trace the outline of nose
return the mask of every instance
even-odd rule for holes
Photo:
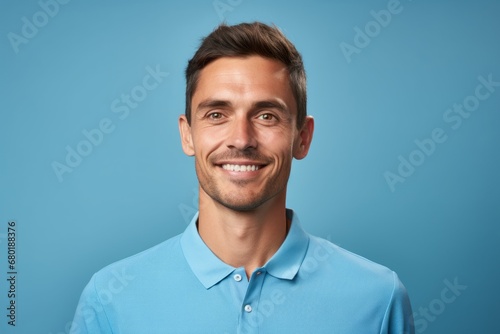
[[[238,117],[231,122],[229,133],[227,140],[227,144],[228,148],[234,148],[240,150],[246,150],[257,147],[257,142],[254,129],[252,124],[250,120],[245,117]]]

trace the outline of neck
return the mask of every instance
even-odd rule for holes
[[[253,211],[243,212],[234,211],[215,202],[200,190],[200,209],[198,225],[199,234],[210,250],[224,262],[233,267],[244,267],[248,278],[255,269],[263,266],[274,254],[285,240],[288,228],[287,218],[286,220],[285,196],[278,196]]]

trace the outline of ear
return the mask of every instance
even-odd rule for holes
[[[294,150],[294,158],[299,160],[305,158],[307,155],[312,141],[314,129],[314,120],[312,116],[306,116],[304,123],[302,127],[299,131],[298,137],[297,137]]]
[[[181,138],[182,148],[185,154],[189,156],[194,156],[194,147],[192,138],[191,127],[188,123],[187,119],[186,119],[185,115],[180,115],[179,118],[178,122],[180,135]]]

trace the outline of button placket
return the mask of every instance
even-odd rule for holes
[[[260,301],[260,295],[265,278],[266,268],[257,268],[250,278],[246,294],[243,300],[240,317],[240,322],[237,333],[243,333],[248,334],[253,333],[257,333],[258,331],[261,314],[258,310]]]

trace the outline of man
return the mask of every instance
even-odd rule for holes
[[[410,304],[405,289],[394,272],[342,249],[325,240],[310,236],[303,230],[295,213],[286,208],[286,191],[292,160],[306,157],[313,137],[314,119],[306,114],[306,80],[301,55],[278,29],[259,23],[230,26],[221,25],[205,39],[187,67],[186,112],[178,119],[183,152],[194,157],[199,186],[199,211],[184,233],[139,254],[106,267],[94,275],[84,291],[77,309],[72,332],[77,333],[330,333],[356,334],[383,333],[413,333]]]

